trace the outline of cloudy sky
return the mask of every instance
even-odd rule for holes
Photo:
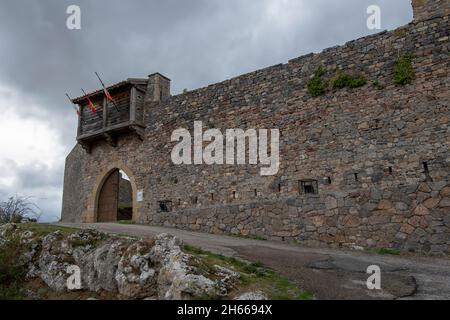
[[[14,195],[32,196],[44,213],[44,221],[54,221],[60,217],[64,160],[75,143],[76,115],[64,96],[67,91],[71,96],[79,96],[81,86],[86,90],[98,89],[98,84],[93,72],[99,71],[108,85],[130,77],[145,77],[149,74],[158,71],[172,79],[172,93],[180,93],[184,88],[194,89],[257,69],[280,63],[307,53],[319,51],[374,32],[366,27],[366,8],[373,4],[380,6],[382,15],[382,29],[392,29],[410,22],[412,18],[411,0],[161,0],[92,0],[88,1],[70,0],[0,0],[0,201]],[[81,30],[68,30],[66,8],[73,3],[81,8]]]

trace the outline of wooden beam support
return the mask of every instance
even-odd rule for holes
[[[131,90],[130,97],[130,121],[132,122],[136,121],[136,88],[133,86]]]
[[[108,143],[113,147],[117,147],[117,138],[113,135],[108,133],[104,133],[103,135]]]
[[[105,96],[103,99],[103,128],[104,130],[107,126],[107,101]]]

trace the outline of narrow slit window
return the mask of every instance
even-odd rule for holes
[[[257,197],[258,195],[257,189],[254,189],[254,196]]]
[[[194,205],[198,204],[198,197],[194,196],[192,197],[191,198],[191,203]]]
[[[428,162],[423,162],[424,173],[427,175],[429,175],[430,171],[429,173],[429,169]]]
[[[354,177],[355,181],[359,181],[358,173],[354,173]]]
[[[426,181],[433,181],[433,180],[430,174],[429,166],[428,162],[423,162],[424,173],[426,177]]]
[[[394,168],[390,167],[387,169],[389,170],[389,174],[392,175],[393,173],[393,169]]]

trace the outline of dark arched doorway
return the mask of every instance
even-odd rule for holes
[[[98,199],[97,218],[97,222],[131,221],[133,217],[133,194],[131,182],[127,175],[122,171],[118,169],[114,169],[106,178],[101,188]]]

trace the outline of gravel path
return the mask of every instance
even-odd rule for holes
[[[79,228],[95,228],[103,231],[141,237],[149,237],[161,233],[169,233],[182,239],[185,243],[202,248],[206,250],[251,261],[258,261],[284,275],[304,290],[311,292],[319,299],[443,299],[450,300],[450,259],[412,256],[398,256],[380,255],[363,252],[310,248],[282,243],[267,241],[251,240],[219,235],[214,235],[168,228],[138,225],[126,225],[109,223],[95,224],[75,224],[61,223],[58,225]],[[369,265],[378,265],[381,269],[381,282],[382,290],[367,290],[366,281],[369,276],[366,272]]]

